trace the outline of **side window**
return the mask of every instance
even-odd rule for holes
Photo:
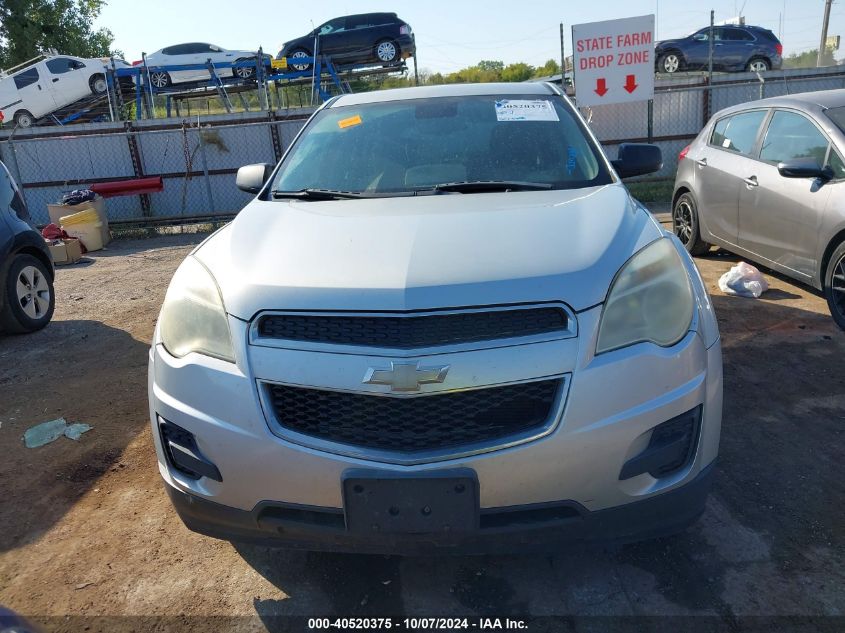
[[[815,158],[820,166],[824,163],[829,142],[810,120],[803,116],[796,113],[785,111],[776,111],[773,116],[766,132],[762,146],[760,156],[761,160],[777,164],[782,161],[797,158]]]
[[[176,54],[174,50],[178,47],[173,46],[175,47],[168,47],[161,49],[161,53],[164,55],[171,55]]]
[[[828,159],[828,165],[833,170],[835,179],[841,179],[845,178],[845,163],[837,151],[831,147],[830,153]]]
[[[371,27],[374,23],[369,14],[363,14],[365,15],[353,16],[348,16],[346,20],[346,29],[349,30],[365,28]]]
[[[84,67],[84,64],[76,60],[60,57],[47,60],[46,65],[52,74],[62,74]]]
[[[727,28],[723,30],[723,35],[722,39],[730,41],[751,41],[755,38],[749,33],[740,29]]]
[[[748,155],[752,152],[760,126],[767,112],[763,110],[757,110],[734,115],[718,121],[711,136],[710,144],[726,150]]]
[[[37,69],[34,67],[21,72],[14,76],[14,81],[18,89],[21,89],[39,81],[39,74]]]
[[[332,20],[326,23],[320,28],[319,33],[321,35],[326,35],[332,33],[343,31],[345,30],[345,18],[340,18],[338,19]]]

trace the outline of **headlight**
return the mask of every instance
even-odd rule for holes
[[[169,353],[180,358],[191,352],[196,352],[234,363],[234,357],[227,317],[221,296],[215,281],[206,268],[195,257],[189,256],[179,266],[168,288],[159,318],[159,330],[162,343]]]
[[[693,315],[694,301],[688,276],[680,257],[669,238],[656,241],[633,256],[621,269],[611,286],[600,322],[596,354],[642,342],[649,341],[661,346],[669,346],[679,341],[688,331]]]

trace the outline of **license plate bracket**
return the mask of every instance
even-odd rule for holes
[[[479,498],[477,476],[468,468],[409,476],[381,471],[369,471],[355,470],[347,472],[342,480],[347,530],[358,533],[423,534],[465,532],[477,530],[479,521]]]

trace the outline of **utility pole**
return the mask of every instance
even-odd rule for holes
[[[561,90],[565,92],[566,91],[565,74],[565,62],[564,39],[564,27],[563,23],[560,23],[560,42],[561,64]]]
[[[817,67],[821,67],[823,62],[824,53],[826,50],[826,44],[832,0],[825,0],[825,8],[820,42],[817,59]]]

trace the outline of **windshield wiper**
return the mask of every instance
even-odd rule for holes
[[[275,190],[271,192],[274,199],[290,198],[308,200],[327,200],[369,198],[373,195],[362,192],[355,192],[308,188],[303,190],[289,191]]]
[[[548,183],[541,183],[525,181],[463,181],[438,184],[432,188],[436,191],[457,192],[461,193],[468,192],[488,192],[511,191],[546,190],[551,189],[552,185]]]
[[[271,192],[274,199],[282,199],[287,198],[318,201],[323,200],[350,199],[389,198],[392,197],[408,197],[416,195],[416,191],[411,190],[389,191],[364,191],[358,192],[311,188],[298,190],[290,191],[275,190]]]

